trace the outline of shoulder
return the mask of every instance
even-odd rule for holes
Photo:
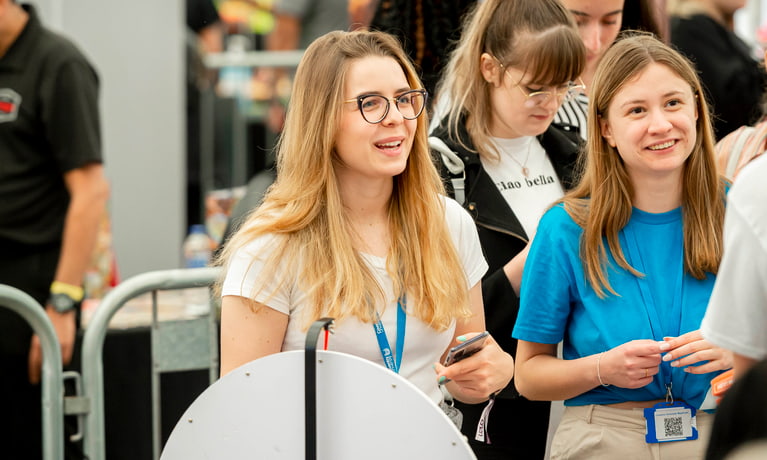
[[[570,222],[575,223],[565,208],[565,204],[560,202],[554,205],[545,212],[541,219],[541,222],[545,221],[549,223],[553,223],[566,224]]]
[[[40,56],[52,63],[76,63],[85,65],[91,67],[90,63],[82,51],[72,40],[65,36],[46,28],[42,28],[40,34],[39,39],[37,43]]]
[[[283,240],[281,236],[271,233],[256,235],[250,238],[239,235],[239,237],[233,237],[230,241],[237,246],[232,251],[232,259],[262,260],[266,260],[279,245]],[[247,234],[249,228],[243,228],[237,233],[243,233]]]
[[[767,195],[767,183],[764,179],[767,175],[767,155],[762,155],[746,165],[739,174],[728,195],[728,203],[733,204],[741,208],[746,206],[750,211],[763,215],[767,212],[767,208],[763,206],[763,201]]]
[[[440,195],[440,199],[443,203],[445,210],[445,220],[451,227],[455,224],[469,225],[473,226],[474,224],[473,220],[469,214],[458,202],[453,199],[443,195]]]
[[[544,233],[549,233],[551,238],[558,237],[564,237],[568,238],[572,235],[580,235],[582,231],[581,227],[576,223],[570,214],[566,209],[564,203],[561,202],[556,204],[546,211],[542,217],[539,223],[537,234]]]

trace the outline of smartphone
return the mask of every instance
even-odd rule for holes
[[[466,358],[474,354],[480,350],[489,334],[486,330],[472,338],[460,344],[453,347],[449,350],[443,365],[447,366]]]

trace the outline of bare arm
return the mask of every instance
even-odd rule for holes
[[[64,180],[70,196],[70,202],[65,219],[60,257],[53,280],[81,287],[85,272],[91,262],[100,224],[104,214],[109,194],[109,185],[104,175],[103,166],[98,163],[92,163],[70,171],[64,174]],[[47,304],[46,311],[54,326],[61,346],[63,363],[68,364],[71,359],[76,331],[75,312],[59,313]],[[29,376],[31,383],[39,382],[42,359],[39,340],[35,335],[32,340],[29,357]]]
[[[560,359],[556,357],[556,344],[543,344],[519,340],[516,358],[517,369],[515,383],[519,393],[531,400],[562,400],[569,399],[589,391],[602,383],[615,385],[624,388],[640,388],[650,383],[659,370],[660,359],[660,344],[652,340],[639,340],[631,341],[604,352],[571,360]]]
[[[503,351],[493,338],[489,337],[485,342],[483,348],[477,353],[463,360],[448,367],[444,367],[439,362],[434,364],[439,378],[443,377],[451,381],[447,384],[447,389],[456,399],[469,404],[479,403],[488,399],[488,397],[506,387],[514,375],[514,361],[510,354]],[[461,342],[458,337],[467,339],[485,330],[481,285],[477,283],[470,291],[470,303],[473,316],[468,319],[457,324],[454,338],[450,346]]]
[[[224,296],[222,300],[221,313],[221,362],[220,375],[223,376],[238,367],[253,360],[272,354],[280,352],[287,328],[289,316],[265,305],[253,302],[243,297],[237,296]]]
[[[271,51],[275,51],[294,50],[298,48],[299,39],[301,30],[301,21],[298,17],[282,14],[275,14],[275,25],[272,31],[267,37],[267,49]]]
[[[504,265],[503,269],[515,293],[519,296],[524,265],[530,248],[531,240],[525,247],[524,249],[517,254],[508,262]]]

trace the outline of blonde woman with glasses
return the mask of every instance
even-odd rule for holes
[[[485,329],[479,281],[487,268],[471,218],[457,205],[446,198],[427,146],[427,120],[423,113],[427,96],[415,71],[395,37],[379,32],[333,32],[319,37],[307,50],[297,70],[284,131],[277,149],[277,177],[263,201],[225,246],[220,262],[227,270],[222,284],[221,343],[221,375],[252,360],[281,351],[303,349],[308,326],[320,317],[335,317],[335,334],[330,338],[329,349],[352,354],[377,362],[408,379],[439,405],[443,403],[442,383],[455,398],[476,404],[508,385],[513,373],[513,359],[490,338],[478,353],[445,369],[439,364],[447,349]]]
[[[435,153],[441,157],[444,177],[451,193],[472,215],[490,268],[481,282],[488,328],[505,351],[514,354],[517,345],[511,334],[519,304],[519,287],[528,244],[535,233],[538,220],[547,208],[572,186],[580,139],[551,127],[554,115],[563,102],[582,87],[578,77],[584,69],[585,51],[571,15],[555,0],[485,0],[465,20],[463,34],[447,66],[438,91],[440,102],[449,100],[449,110],[429,139]],[[496,397],[491,411],[484,405],[457,404],[464,415],[464,432],[480,460],[500,458],[542,459],[545,453],[550,407],[549,402],[532,402],[520,396],[511,385]]]

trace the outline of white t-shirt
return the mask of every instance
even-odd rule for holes
[[[442,393],[438,386],[433,366],[449,346],[455,331],[455,322],[444,332],[436,331],[423,322],[408,315],[400,374],[427,394],[436,404],[442,400]],[[475,225],[468,213],[452,199],[445,198],[446,221],[467,278],[467,285],[471,287],[478,283],[487,270],[488,266],[483,256]],[[259,273],[274,246],[274,236],[269,235],[259,238],[237,252],[229,265],[222,291],[222,296],[230,295],[250,297]],[[304,328],[306,322],[302,314],[306,305],[306,295],[297,288],[296,283],[287,283],[265,302],[266,297],[273,291],[273,286],[267,286],[262,297],[255,300],[290,316],[282,347],[283,351],[304,349],[306,332]],[[384,365],[380,350],[372,324],[360,322],[357,318],[350,317],[336,323],[328,345],[329,350],[349,353],[369,360]],[[384,258],[363,254],[363,258],[368,264],[388,299],[381,317],[390,346],[396,349],[397,297],[393,292],[392,282],[386,271]]]
[[[550,160],[537,138],[530,136],[510,139],[490,138],[500,152],[500,162],[479,157],[482,165],[522,225],[529,239],[533,238],[539,221],[546,209],[555,201],[563,196],[563,188]],[[528,175],[524,176],[523,167],[527,169]]]
[[[767,204],[767,180],[767,154],[754,160],[741,171],[729,193],[724,229],[724,252],[713,291],[701,327],[702,336],[714,344],[750,358],[758,360],[767,357]]]

